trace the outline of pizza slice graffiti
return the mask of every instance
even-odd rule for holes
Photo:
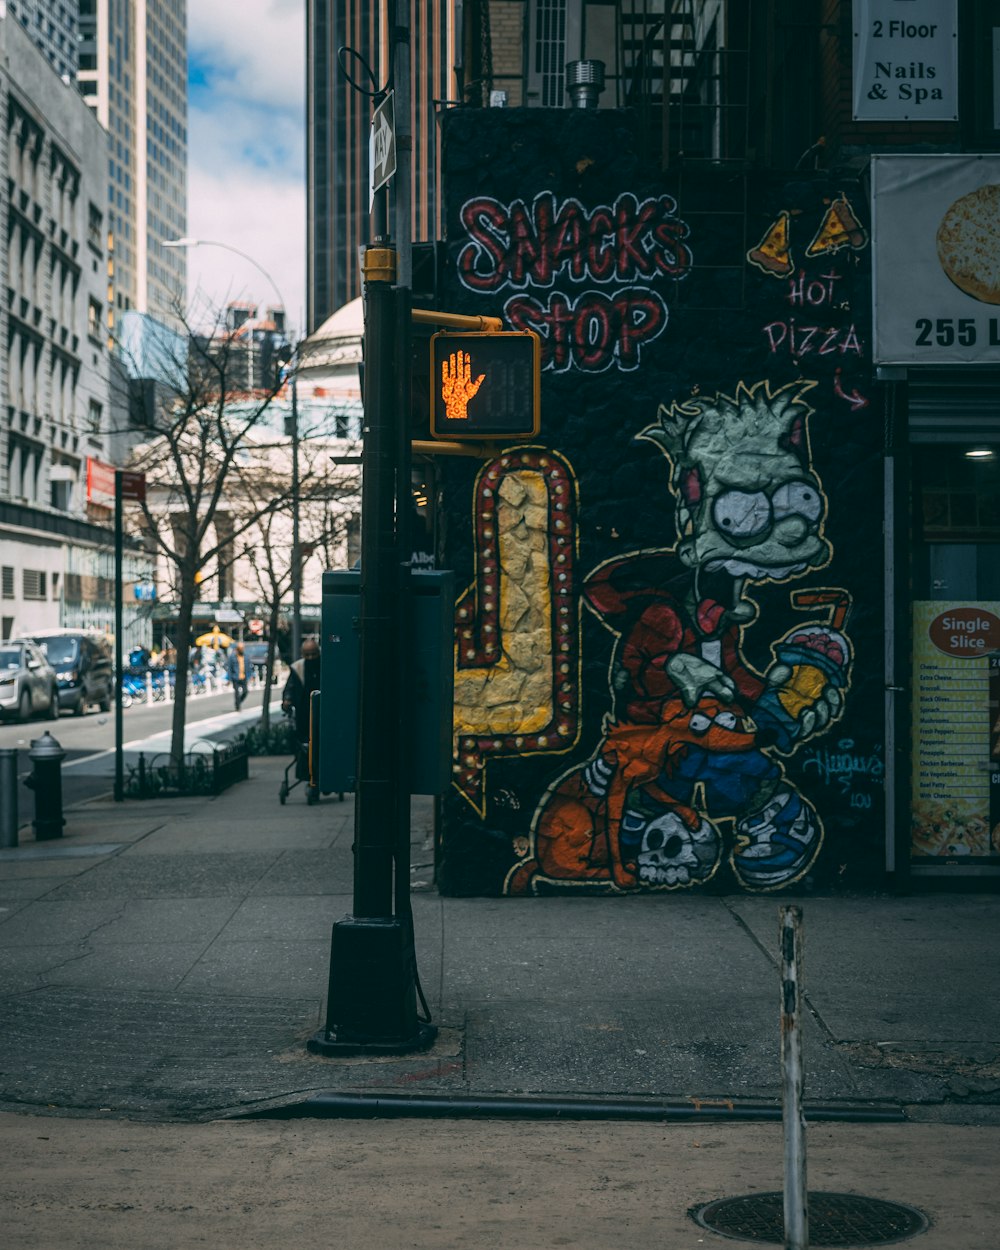
[[[757,246],[747,252],[747,260],[763,272],[779,278],[791,274],[794,268],[789,242],[789,213],[783,210],[769,228]]]
[[[805,254],[808,259],[828,253],[833,253],[847,247],[853,250],[860,250],[866,246],[868,239],[867,233],[857,218],[846,196],[841,195],[831,203],[813,239],[807,248]]]

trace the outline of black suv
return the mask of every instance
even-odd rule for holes
[[[59,704],[60,709],[70,709],[77,715],[83,715],[89,705],[97,704],[102,712],[109,712],[114,697],[112,656],[110,643],[103,635],[81,631],[62,630],[50,632],[40,632],[32,637],[57,673]]]

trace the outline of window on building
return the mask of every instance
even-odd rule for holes
[[[2,599],[15,599],[15,571],[13,566],[2,566]]]
[[[102,308],[101,303],[91,297],[88,301],[88,335],[93,339],[100,339],[101,333],[101,324]]]
[[[88,212],[88,241],[95,250],[101,251],[104,234],[103,223],[103,212],[94,204],[90,202]]]
[[[45,600],[47,596],[47,575],[45,571],[26,569],[22,570],[22,595],[25,600]]]

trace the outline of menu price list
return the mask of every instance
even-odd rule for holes
[[[940,622],[949,620],[948,609],[961,619],[962,610],[985,609],[990,616],[998,605],[952,604],[950,610],[938,601],[914,604],[913,761],[913,857],[955,859],[1000,856],[1000,760],[995,753],[1000,736],[997,726],[1000,708],[1000,654],[965,647],[947,654],[933,639],[941,636]]]

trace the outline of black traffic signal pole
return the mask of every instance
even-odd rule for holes
[[[400,530],[397,524],[397,500],[402,494],[399,424],[408,424],[408,414],[400,409],[399,371],[409,363],[400,353],[399,306],[408,304],[407,294],[395,291],[396,255],[389,243],[386,221],[386,192],[377,192],[373,223],[374,244],[365,253],[365,361],[359,673],[360,680],[359,743],[355,813],[355,866],[353,912],[333,925],[326,1026],[309,1040],[308,1050],[324,1055],[409,1053],[429,1047],[438,1030],[417,1019],[415,961],[410,918],[394,908],[394,896],[404,883],[393,881],[395,860],[409,807],[408,778],[399,765],[403,756],[402,727],[404,714],[401,675],[402,616]]]
[[[398,748],[398,695],[396,676],[399,635],[397,615],[397,564],[395,518],[396,486],[396,377],[395,252],[389,247],[370,247],[365,254],[366,313],[365,320],[366,387],[363,456],[361,562],[361,596],[359,766],[356,799],[354,910],[355,917],[392,917],[392,871],[399,782],[395,764]]]
[[[413,669],[412,641],[414,636],[411,588],[412,544],[411,403],[412,325],[412,222],[411,177],[412,170],[410,0],[394,0],[393,51],[394,117],[396,133],[396,173],[393,187],[394,230],[397,253],[395,328],[398,366],[396,374],[396,402],[399,418],[396,424],[396,556],[399,634],[397,653],[398,712],[397,773],[408,782],[411,776],[410,722],[413,694],[410,682]],[[411,797],[407,783],[400,790],[397,814],[395,861],[395,915],[405,921],[412,938],[412,916],[410,894]],[[414,977],[419,989],[414,950]]]

